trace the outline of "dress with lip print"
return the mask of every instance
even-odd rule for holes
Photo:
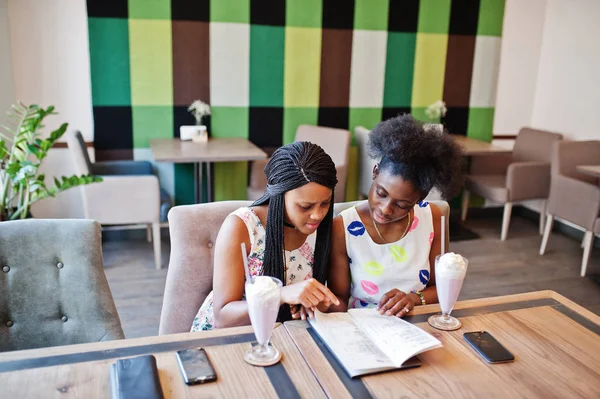
[[[341,213],[344,225],[346,248],[351,274],[351,294],[349,302],[349,308],[375,307],[383,294],[395,288],[407,293],[413,290],[421,291],[425,288],[429,280],[430,274],[429,256],[434,234],[432,213],[429,204],[424,203],[414,207],[414,217],[408,232],[401,240],[387,244],[376,244],[367,231],[355,207],[349,208]]]
[[[232,214],[238,216],[245,224],[248,230],[251,243],[250,252],[248,256],[248,265],[251,276],[256,276],[262,274],[265,247],[266,231],[257,215],[251,208],[245,207],[236,210]],[[286,261],[285,269],[287,285],[312,278],[312,266],[314,263],[314,251],[317,231],[308,236],[305,242],[298,248],[292,251],[285,251]],[[193,322],[191,332],[195,331],[210,330],[214,328],[213,295],[212,290],[200,308]]]

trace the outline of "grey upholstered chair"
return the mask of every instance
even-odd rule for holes
[[[171,242],[171,252],[159,329],[159,335],[186,332],[190,330],[193,320],[204,300],[212,289],[213,267],[213,247],[220,227],[227,215],[239,207],[251,205],[252,201],[225,201],[212,203],[193,205],[177,206],[172,208],[169,213],[169,223]],[[335,214],[357,203],[356,201],[334,204]],[[446,224],[449,219],[449,205],[445,202],[432,202],[438,205],[446,217]],[[446,229],[446,248],[448,248],[448,223]]]
[[[598,178],[581,173],[576,170],[576,165],[600,165],[600,141],[563,141],[555,145],[552,164],[552,176],[550,193],[548,201],[548,212],[545,230],[539,254],[544,255],[555,217],[563,219],[582,227],[585,231],[584,239],[582,245],[584,249],[581,267],[581,277],[585,276],[587,266],[592,249],[595,234],[600,234],[600,182]]]
[[[125,225],[139,225],[146,228],[148,241],[153,241],[156,268],[161,269],[161,245],[160,230],[162,217],[166,222],[166,215],[172,204],[168,194],[159,187],[158,177],[153,174],[152,165],[147,161],[114,161],[91,163],[82,135],[78,130],[67,134],[67,142],[75,164],[76,174],[88,174],[99,175],[103,177],[103,182],[81,187],[84,212],[86,218],[95,220],[102,224],[121,228]]]
[[[0,223],[0,351],[18,350],[120,339],[124,338],[118,314],[103,270],[100,225],[92,220],[46,219],[30,219]]]
[[[296,132],[295,141],[308,141],[319,145],[332,159],[336,167],[338,183],[334,195],[334,202],[343,202],[345,197],[346,181],[349,159],[350,146],[351,136],[349,130],[307,125],[300,125]],[[269,159],[265,160],[253,161],[250,172],[250,184],[247,190],[247,198],[250,200],[257,200],[264,192],[267,184],[264,169]]]
[[[512,154],[508,155],[489,155],[478,157],[473,156],[463,195],[461,219],[464,223],[466,219],[471,192],[495,202],[504,205],[504,211],[501,234],[502,242],[506,239],[509,227],[513,203],[528,200],[542,200],[540,215],[540,234],[542,234],[547,199],[550,187],[550,169],[553,144],[563,138],[561,134],[527,128],[522,128],[517,136]]]

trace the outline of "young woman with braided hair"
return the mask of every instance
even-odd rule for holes
[[[435,286],[435,257],[441,252],[441,212],[438,207],[423,200],[435,186],[447,200],[458,193],[464,180],[462,152],[451,136],[435,129],[432,125],[424,125],[406,114],[379,123],[369,135],[368,148],[370,157],[380,160],[373,170],[373,182],[368,195],[368,200],[343,212],[334,219],[330,275],[327,286],[339,297],[340,305],[328,309],[334,311],[344,311],[348,308],[373,307],[378,309],[381,314],[403,317],[416,305],[438,302]]]
[[[278,321],[285,321],[292,318],[292,312],[298,317],[305,318],[308,311],[318,308],[325,309],[331,304],[340,304],[336,296],[324,285],[328,270],[333,212],[333,192],[337,181],[335,165],[329,156],[317,145],[307,142],[296,142],[277,149],[265,167],[267,188],[263,196],[248,207],[240,208],[228,216],[220,229],[215,246],[213,291],[206,299],[194,321],[192,331],[205,330],[250,324],[247,304],[244,299],[245,276],[240,245],[245,242],[251,275],[267,275],[280,279],[284,285],[281,292],[281,304]]]

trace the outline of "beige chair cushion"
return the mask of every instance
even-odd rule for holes
[[[473,193],[489,199],[495,202],[503,204],[507,202],[509,193],[506,187],[506,175],[472,175],[467,177],[466,188]]]
[[[240,207],[250,205],[252,201],[225,201],[221,202],[194,205],[178,206],[171,209],[168,216],[171,241],[171,252],[159,329],[159,335],[186,332],[190,330],[195,315],[206,297],[212,289],[214,244],[220,227],[227,215]],[[335,215],[359,202],[336,203],[334,207]],[[449,205],[445,202],[431,202],[438,206],[446,216],[446,224],[449,218]],[[449,237],[447,228],[445,237]]]

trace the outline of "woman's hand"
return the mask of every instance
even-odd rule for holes
[[[294,305],[289,309],[291,309],[291,313],[292,319],[296,320],[301,319],[301,320],[305,320],[308,318],[313,319],[314,317],[314,313],[312,310],[308,309],[301,305]]]
[[[300,282],[284,286],[281,290],[281,302],[293,305],[301,305],[305,308],[314,311],[321,302],[326,306],[328,306],[332,303],[339,306],[339,301],[335,295],[325,286],[313,278]]]
[[[412,297],[412,295],[408,295],[404,292],[397,289],[392,289],[382,296],[378,304],[377,309],[380,314],[384,314],[390,316],[402,317],[408,313],[409,311],[413,309],[416,303]]]

